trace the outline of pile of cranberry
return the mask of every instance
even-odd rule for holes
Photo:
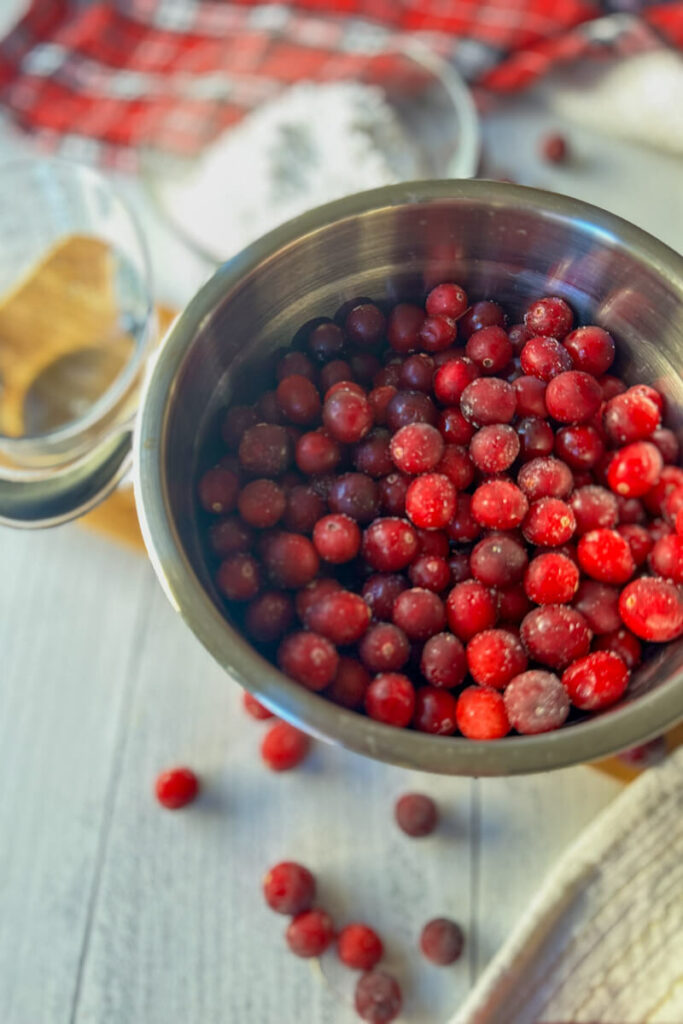
[[[460,285],[445,282],[432,289],[423,306],[400,302],[386,314],[370,300],[346,304],[334,320],[317,320],[301,331],[307,351],[289,350],[276,362],[276,389],[265,391],[255,404],[228,408],[221,431],[227,454],[201,476],[198,487],[218,589],[249,638],[292,679],[336,702],[392,726],[483,740],[560,728],[570,714],[597,712],[620,699],[643,652],[641,641],[665,643],[683,634],[683,478],[676,436],[662,424],[664,399],[652,386],[632,386],[608,373],[616,354],[612,337],[598,326],[575,327],[572,309],[560,298],[543,298],[530,304],[522,322],[507,327],[504,310],[495,301],[470,302]]]

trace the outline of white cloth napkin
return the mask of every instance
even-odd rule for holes
[[[683,1020],[683,747],[661,765],[646,772],[623,792],[575,841],[550,874],[518,926],[492,962],[450,1024],[681,1024]]]

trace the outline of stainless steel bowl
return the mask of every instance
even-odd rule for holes
[[[422,296],[432,284],[452,278],[464,284],[472,297],[496,297],[517,317],[530,298],[552,293],[567,298],[581,319],[601,324],[619,339],[619,370],[630,380],[655,382],[667,396],[672,427],[683,432],[683,381],[678,373],[683,345],[683,259],[639,229],[596,208],[568,198],[511,185],[479,181],[431,181],[394,186],[354,196],[316,210],[276,230],[221,267],[183,313],[160,349],[147,384],[137,434],[137,498],[150,555],[170,600],[209,651],[234,679],[283,717],[314,734],[380,760],[440,773],[490,775],[533,772],[596,759],[656,736],[683,716],[683,641],[657,650],[634,676],[627,698],[614,709],[553,733],[486,743],[393,729],[335,705],[292,682],[259,655],[225,619],[202,553],[193,489],[202,455],[215,433],[217,417],[228,401],[258,388],[261,369],[272,351],[288,343],[296,329],[312,316],[332,314],[348,298],[364,294],[383,300]]]

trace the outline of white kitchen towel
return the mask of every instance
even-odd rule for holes
[[[549,875],[519,925],[491,963],[450,1024],[683,1024],[683,751],[682,747],[661,765],[648,770],[619,796],[574,842]]]

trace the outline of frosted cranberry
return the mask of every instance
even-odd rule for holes
[[[615,495],[618,511],[618,520],[620,524],[629,524],[636,523],[641,524],[645,522],[646,516],[645,510],[643,504],[639,499],[633,498],[626,498],[620,495]]]
[[[310,606],[306,616],[306,626],[314,632],[324,636],[338,646],[348,646],[360,640],[367,631],[371,618],[370,608],[360,595],[341,589],[324,596]]]
[[[497,378],[478,378],[468,385],[463,391],[460,401],[460,408],[463,415],[471,424],[478,427],[495,423],[508,423],[513,419],[516,409],[516,392],[512,385]]]
[[[474,434],[475,429],[464,417],[459,408],[450,408],[445,410],[439,415],[438,428],[444,439],[448,443],[463,445],[468,443]]]
[[[420,555],[427,555],[436,556],[445,559],[449,556],[450,546],[448,537],[446,533],[442,531],[438,531],[422,529],[417,529],[418,543],[418,550]]]
[[[194,801],[199,791],[199,781],[197,775],[188,767],[178,767],[162,772],[157,778],[155,784],[155,794],[159,803],[166,808],[173,810],[179,809]]]
[[[374,618],[382,620],[389,620],[392,616],[394,603],[399,594],[409,586],[403,575],[381,573],[370,576],[363,585],[362,596],[370,607]]]
[[[452,633],[442,632],[430,637],[423,647],[420,664],[420,669],[424,677],[432,686],[450,689],[458,686],[463,682],[466,672],[466,660],[465,653],[462,643]]]
[[[567,335],[564,339],[563,344],[570,354],[575,368],[596,377],[601,377],[614,362],[615,350],[614,341],[608,333],[600,327],[592,325],[578,328]]]
[[[540,148],[540,154],[543,160],[552,164],[561,164],[566,162],[569,152],[567,142],[564,136],[558,133],[551,133],[544,136],[541,141]]]
[[[449,479],[457,491],[465,490],[472,482],[474,478],[474,466],[467,450],[459,445],[449,444],[445,446],[443,455],[435,468],[436,472],[445,476]],[[486,429],[496,429],[494,428],[482,428]]]
[[[456,699],[446,690],[427,686],[419,689],[416,695],[416,705],[413,720],[413,725],[417,730],[437,735],[452,735],[456,730]]]
[[[198,489],[199,500],[203,508],[212,514],[221,515],[231,512],[235,509],[239,488],[239,479],[237,473],[223,467],[217,466],[206,471],[199,480]]]
[[[649,439],[659,450],[665,464],[676,464],[679,458],[680,448],[678,440],[673,431],[667,428],[659,428],[651,434]]]
[[[564,426],[557,432],[555,440],[555,454],[570,466],[571,470],[586,470],[591,469],[599,463],[605,452],[605,446],[597,430],[591,425]]]
[[[347,966],[354,969],[369,971],[379,962],[383,954],[383,944],[376,932],[365,924],[353,923],[344,927],[339,933],[337,940],[337,948],[339,959]]]
[[[569,499],[569,503],[574,513],[577,525],[576,529],[577,535],[582,535],[592,530],[600,528],[610,528],[615,526],[618,520],[618,507],[615,497],[604,488],[596,485],[588,485],[575,490]]]
[[[306,622],[306,618],[309,610],[314,604],[326,595],[341,589],[341,585],[337,580],[325,577],[321,577],[311,581],[297,593],[295,600],[295,606],[297,615],[302,622]]]
[[[571,370],[555,376],[548,384],[545,395],[546,404],[549,414],[556,420],[563,423],[577,424],[589,421],[602,405],[602,391],[594,377],[581,371]]]
[[[313,383],[307,378],[301,375],[291,375],[280,381],[276,393],[276,397],[280,410],[287,419],[296,424],[307,425],[314,423],[319,419],[322,406],[319,394]]]
[[[622,524],[617,527],[617,532],[628,542],[636,567],[641,566],[647,560],[648,556],[652,550],[654,542],[649,533],[645,528],[637,524]],[[660,575],[669,575],[666,573],[660,573]]]
[[[596,638],[593,645],[594,650],[610,651],[618,655],[626,665],[630,672],[640,664],[642,656],[642,647],[639,640],[627,629],[622,626],[610,632]]]
[[[429,555],[421,555],[409,566],[409,577],[413,586],[431,590],[437,593],[441,592],[449,586],[451,579],[451,573],[448,563],[444,557]]]
[[[603,401],[607,402],[616,395],[624,393],[627,389],[626,385],[621,379],[605,373],[599,380],[603,395]]]
[[[394,350],[401,353],[408,353],[418,348],[419,344],[418,338],[420,330],[425,319],[425,312],[418,306],[407,303],[400,303],[393,308],[388,317],[386,331],[389,343]]]
[[[481,372],[487,375],[497,374],[505,368],[512,358],[513,354],[512,346],[505,331],[499,326],[489,326],[476,331],[471,335],[466,345],[466,355],[480,368]]]
[[[315,897],[316,885],[314,876],[308,869],[295,862],[280,862],[269,870],[263,881],[263,891],[266,902],[270,908],[278,913],[288,915],[296,915],[310,908]]]
[[[365,708],[368,715],[375,720],[400,728],[405,728],[410,722],[414,713],[415,701],[415,692],[411,681],[404,675],[397,673],[383,673],[376,676],[366,691],[365,702]]]
[[[332,394],[327,393],[323,407],[323,422],[328,432],[335,440],[345,443],[353,443],[358,441],[369,432],[373,424],[372,411],[366,397],[357,394],[342,384],[341,389]]]
[[[563,554],[549,552],[537,556],[530,564],[525,575],[524,584],[528,597],[537,604],[565,604],[573,599],[579,584],[579,570],[572,560]]]
[[[432,389],[432,380],[434,372],[434,363],[430,356],[422,352],[408,357],[402,364],[399,380],[399,387],[403,389],[422,391],[428,394]]]
[[[508,425],[498,424],[493,424],[480,428],[471,440],[469,449],[472,460],[479,470],[485,473],[491,474],[503,472],[512,465],[520,451],[520,441],[516,430]]]
[[[510,535],[503,533],[491,533],[475,545],[470,557],[471,569],[475,579],[487,586],[498,587],[505,587],[520,581],[524,575],[529,561],[523,544]]]
[[[436,408],[430,398],[422,392],[416,391],[399,391],[390,402],[387,408],[386,417],[387,425],[392,432],[396,432],[403,427],[413,423],[428,423],[434,426],[437,420]]]
[[[654,402],[657,406],[661,414],[663,414],[665,404],[663,395],[653,387],[649,385],[640,383],[634,386],[628,390],[643,396]]]
[[[566,503],[556,498],[549,497],[540,499],[532,503],[522,525],[523,534],[527,541],[536,545],[546,547],[555,547],[566,543],[574,534],[576,527],[576,521],[571,507]]]
[[[573,605],[583,615],[593,633],[598,634],[603,634],[611,632],[619,628],[621,621],[619,611],[619,588],[593,580],[583,579],[580,584]]]
[[[271,581],[277,586],[287,589],[298,589],[309,583],[317,574],[319,567],[319,558],[315,548],[308,538],[298,534],[280,532],[269,539],[263,553],[263,561]]]
[[[261,585],[261,572],[259,564],[252,556],[246,553],[237,553],[230,556],[221,563],[216,575],[216,584],[221,593],[231,601],[249,601],[255,597]]]
[[[521,457],[523,461],[549,456],[553,450],[555,437],[549,422],[535,417],[525,417],[517,424],[516,431],[520,445]]]
[[[663,519],[656,518],[650,522],[648,529],[651,538],[654,544],[663,537],[667,536],[674,532],[669,524]]]
[[[551,457],[541,457],[532,460],[521,467],[517,477],[517,483],[520,489],[526,496],[532,502],[544,497],[565,498],[571,493],[574,482],[573,476],[568,466],[559,460]]]
[[[451,580],[454,585],[458,583],[472,578],[469,562],[469,550],[457,550],[452,552],[448,560],[448,563],[451,575]]]
[[[634,574],[635,565],[628,541],[614,530],[608,529],[596,529],[585,534],[579,541],[577,551],[580,566],[583,571],[592,578],[602,582],[617,584],[624,583]]]
[[[654,546],[649,556],[650,569],[657,575],[669,579],[678,584],[683,583],[683,538],[677,534],[672,534],[659,539]]]
[[[302,435],[296,444],[295,455],[296,464],[300,471],[308,475],[328,473],[335,469],[341,459],[341,451],[339,445],[332,437],[321,431],[313,431]]]
[[[238,502],[240,517],[251,526],[262,529],[273,527],[282,517],[286,508],[287,500],[283,491],[274,481],[267,479],[260,479],[249,482],[240,492]]]
[[[426,473],[414,480],[407,490],[405,502],[406,514],[416,526],[426,529],[440,529],[448,525],[452,518],[456,507],[456,492],[453,485],[446,476],[436,473]]]
[[[515,584],[515,585],[497,590],[497,602],[498,616],[503,623],[519,624],[531,608],[531,604],[525,592],[523,584]]]
[[[577,658],[582,657],[588,653],[592,634],[583,615],[575,609],[562,605],[545,605],[531,611],[524,619],[520,628],[521,639],[528,653],[532,659],[556,669],[564,668]]]
[[[291,952],[300,957],[305,958],[319,957],[326,950],[333,940],[334,936],[334,927],[331,917],[325,911],[317,908],[298,913],[290,923],[285,933],[286,942]]]
[[[677,466],[663,466],[658,483],[643,497],[643,503],[649,513],[654,516],[658,516],[662,514],[663,503],[669,493],[677,487],[683,485],[683,469]]]
[[[381,364],[377,356],[369,352],[354,352],[350,358],[350,364],[355,379],[363,385],[367,387],[371,384],[375,376],[381,370]]]
[[[434,592],[421,588],[414,587],[402,591],[395,600],[393,611],[393,623],[403,630],[410,640],[417,641],[425,640],[442,630],[446,623],[446,615],[443,602]]]
[[[455,922],[446,918],[435,918],[424,925],[420,938],[420,947],[424,956],[433,963],[440,966],[447,966],[458,960],[462,954],[464,946],[464,937],[461,927]]]
[[[371,678],[366,668],[356,659],[348,657],[340,657],[338,668],[334,679],[324,693],[328,698],[341,706],[351,709],[356,709],[362,706],[367,688]]]
[[[495,625],[497,617],[497,609],[496,598],[490,589],[476,580],[468,580],[456,585],[449,594],[446,603],[446,611],[449,628],[459,639],[466,642],[474,635]]]
[[[245,430],[239,445],[239,461],[243,468],[253,476],[275,477],[285,472],[291,464],[292,446],[290,436],[284,427],[274,424],[259,423]]]
[[[356,557],[360,549],[361,539],[361,532],[356,522],[347,515],[331,514],[325,516],[316,523],[313,532],[313,542],[318,553],[324,560],[337,565],[351,560]]]
[[[581,710],[596,711],[611,705],[623,695],[627,687],[629,673],[625,664],[615,653],[608,651],[597,651],[575,661],[563,674],[562,683],[572,703]]]
[[[303,761],[310,749],[310,738],[286,722],[276,722],[264,735],[261,744],[261,757],[272,771],[285,771],[293,768]]]
[[[466,654],[469,672],[476,683],[502,690],[513,677],[525,671],[527,664],[527,658],[521,642],[517,636],[505,629],[490,629],[477,634],[468,642]]]
[[[563,338],[571,329],[573,321],[573,314],[570,307],[563,299],[554,297],[547,297],[536,301],[530,305],[524,317],[524,322],[528,330],[535,335],[541,335],[556,338]]]
[[[501,694],[490,687],[472,686],[465,689],[458,698],[456,714],[457,725],[460,732],[468,738],[478,740],[491,740],[501,738],[509,732],[510,726]]]
[[[414,793],[408,793],[401,796],[395,804],[394,813],[395,819],[400,829],[406,834],[414,838],[422,838],[432,833],[436,828],[438,821],[438,808],[432,799],[424,794]]]
[[[466,340],[476,331],[489,326],[505,326],[505,315],[503,309],[496,302],[489,300],[482,300],[472,305],[464,314],[459,322],[459,329],[462,337]]]
[[[379,495],[377,484],[368,476],[362,473],[348,473],[339,477],[331,486],[328,497],[329,506],[332,512],[342,514],[360,523],[366,523],[375,518],[379,510]]]
[[[278,665],[285,674],[315,692],[321,690],[332,681],[337,670],[339,657],[332,643],[325,637],[312,632],[299,631],[290,634],[281,642],[277,655]]]
[[[425,307],[429,316],[444,315],[456,320],[466,311],[468,304],[467,295],[461,286],[454,283],[448,282],[435,286],[429,293],[425,302]]]
[[[354,999],[355,1010],[359,1017],[368,1024],[389,1024],[397,1018],[401,1010],[402,1004],[402,996],[400,988],[394,977],[382,971],[373,971],[363,975],[356,984]]]
[[[513,349],[513,354],[516,356],[520,354],[521,350],[526,342],[532,335],[524,323],[518,323],[512,325],[508,330],[508,337]]]
[[[371,346],[377,343],[383,336],[386,322],[384,315],[378,307],[371,303],[362,303],[351,309],[345,320],[345,331],[348,338],[355,344],[363,346]]]
[[[472,495],[471,510],[473,517],[481,524],[487,528],[505,530],[514,528],[520,525],[528,510],[529,506],[528,502],[522,491],[512,481],[501,479],[496,479],[480,485]]]
[[[523,417],[531,416],[543,419],[548,415],[545,400],[545,392],[547,385],[542,380],[533,376],[524,375],[517,378],[513,384],[517,397],[517,414]]]
[[[378,481],[378,488],[381,512],[396,516],[403,515],[405,511],[405,504],[407,492],[411,482],[411,478],[403,474],[397,473],[392,473]]]
[[[388,406],[393,398],[398,392],[396,387],[391,385],[385,385],[383,386],[376,386],[368,395],[368,401],[370,405],[375,423],[382,425],[386,423]]]
[[[254,406],[236,405],[228,409],[221,427],[221,433],[224,443],[231,449],[237,449],[243,435],[247,428],[255,425],[260,419]]]
[[[457,495],[455,511],[448,527],[448,532],[450,539],[458,543],[464,543],[474,541],[481,533],[481,524],[475,519],[471,509],[472,497],[468,494]]]
[[[533,376],[547,383],[560,374],[572,370],[572,360],[567,350],[555,338],[547,336],[534,336],[527,341],[520,355],[521,367],[525,375]]]
[[[304,485],[297,485],[290,490],[286,498],[286,507],[283,519],[283,524],[286,529],[294,533],[310,534],[319,518],[325,513],[325,503],[311,487]]]
[[[622,592],[619,603],[619,609],[623,622],[630,631],[642,639],[657,642],[667,642],[677,638],[683,631],[683,597],[679,588],[669,580],[643,577],[628,584]]]
[[[344,353],[345,339],[342,329],[336,324],[330,321],[317,324],[309,334],[307,344],[310,353],[319,363],[327,363]]]
[[[628,445],[616,452],[607,469],[607,480],[610,487],[615,493],[628,497],[642,497],[657,484],[663,468],[662,456],[657,448],[649,442],[640,441]]]
[[[658,428],[660,420],[660,408],[649,396],[631,387],[625,392],[611,399],[606,405],[603,416],[604,427],[610,440],[615,444],[622,445],[646,439]]]
[[[422,325],[419,332],[419,344],[426,352],[437,353],[448,349],[455,341],[457,330],[454,320],[446,316],[438,315],[434,316],[427,316]]]
[[[253,536],[251,530],[236,516],[220,520],[211,524],[209,532],[209,541],[212,551],[221,558],[239,552],[249,550]]]
[[[282,424],[283,418],[277,400],[276,394],[274,390],[266,390],[259,397],[256,404],[256,408],[258,415],[258,421],[268,424]]]
[[[504,695],[505,708],[511,725],[518,733],[532,735],[550,731],[560,727],[565,721],[569,713],[569,699],[566,691],[557,676],[552,673],[540,670],[531,670],[523,673],[512,679],[506,688]]]
[[[358,471],[374,478],[378,478],[389,474],[395,469],[391,456],[390,444],[391,436],[386,429],[373,429],[365,438],[356,445],[353,451],[353,464]]]
[[[444,450],[444,442],[442,436],[436,428],[426,423],[412,423],[397,430],[390,442],[391,456],[397,467],[404,472],[412,474],[423,473],[433,469],[442,457]]]
[[[265,643],[271,643],[280,640],[291,626],[294,618],[294,606],[290,596],[280,591],[265,591],[253,600],[247,609],[245,617],[245,629],[249,636],[258,642]]]
[[[371,671],[377,673],[398,671],[406,664],[410,656],[410,645],[404,631],[392,623],[386,622],[380,622],[370,627],[361,642],[359,649],[359,655],[364,665]]]
[[[305,377],[313,383],[316,378],[316,370],[314,365],[310,358],[304,353],[296,350],[290,350],[279,360],[276,371],[277,380],[281,381],[293,375],[300,375]]]
[[[242,695],[242,700],[245,711],[252,717],[257,720],[266,720],[273,717],[273,713],[263,705],[248,691],[244,691]]]
[[[434,394],[439,401],[445,405],[453,405],[459,402],[462,393],[467,385],[479,377],[479,371],[473,361],[465,357],[459,357],[448,361],[438,368],[434,374],[433,381]]]
[[[418,539],[414,529],[407,521],[397,518],[381,518],[374,521],[365,531],[363,537],[363,556],[374,569],[384,572],[395,572],[406,567],[414,558],[417,553]]]

